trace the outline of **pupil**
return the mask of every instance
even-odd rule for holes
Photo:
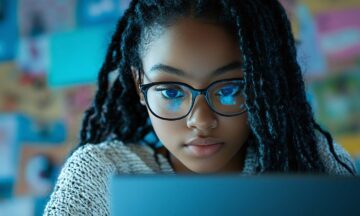
[[[167,89],[166,94],[168,97],[173,98],[177,96],[177,90],[168,90]]]
[[[230,94],[231,92],[232,94],[232,88],[230,87],[226,87],[228,88],[224,88],[222,91],[222,92],[225,96]]]

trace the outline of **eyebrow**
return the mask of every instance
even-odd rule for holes
[[[180,76],[189,77],[189,75],[184,71],[180,69],[174,68],[174,67],[162,64],[155,64],[150,70],[150,72],[160,71],[176,75]],[[240,61],[235,61],[228,64],[217,69],[211,73],[211,76],[218,76],[236,69],[243,69],[243,66]]]

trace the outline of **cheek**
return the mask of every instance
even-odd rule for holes
[[[182,134],[183,128],[184,123],[180,120],[176,121],[168,121],[160,119],[150,113],[149,112],[149,116],[153,127],[155,132],[162,143],[167,146],[170,144],[175,144],[181,141]]]
[[[242,115],[237,117],[232,117],[224,119],[222,124],[221,125],[221,134],[222,132],[224,138],[231,140],[229,141],[233,141],[235,140],[237,142],[246,140],[248,136],[249,132],[249,127],[248,122],[247,115],[246,113]]]

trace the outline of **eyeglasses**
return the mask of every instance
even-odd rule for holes
[[[212,83],[205,89],[196,89],[187,84],[179,82],[156,82],[140,85],[140,89],[144,96],[147,105],[152,114],[161,119],[166,120],[178,120],[187,116],[191,111],[197,96],[201,94],[205,96],[207,102],[212,111],[222,116],[234,116],[242,114],[246,111],[245,100],[243,93],[244,85],[244,79],[226,79],[224,80],[219,80]]]

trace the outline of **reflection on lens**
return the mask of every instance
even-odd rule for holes
[[[220,103],[223,105],[236,105],[236,99],[235,101],[234,97],[230,96],[225,96],[227,97],[221,97],[220,99]]]
[[[176,84],[158,84],[160,85],[155,85],[148,89],[148,98],[149,108],[157,115],[164,118],[169,118],[169,119],[182,117],[182,116],[186,115],[190,108],[191,104],[191,90],[187,87],[182,85]]]
[[[169,112],[174,112],[172,113],[181,112],[181,106],[183,101],[178,99],[174,99],[176,100],[171,101],[167,104],[166,105],[166,110]]]
[[[240,113],[244,110],[244,106],[245,101],[242,93],[243,85],[242,81],[237,80],[235,81],[226,81],[217,83],[212,86],[209,90],[209,99],[214,110],[215,110],[219,113],[227,115],[231,115],[235,114]]]

